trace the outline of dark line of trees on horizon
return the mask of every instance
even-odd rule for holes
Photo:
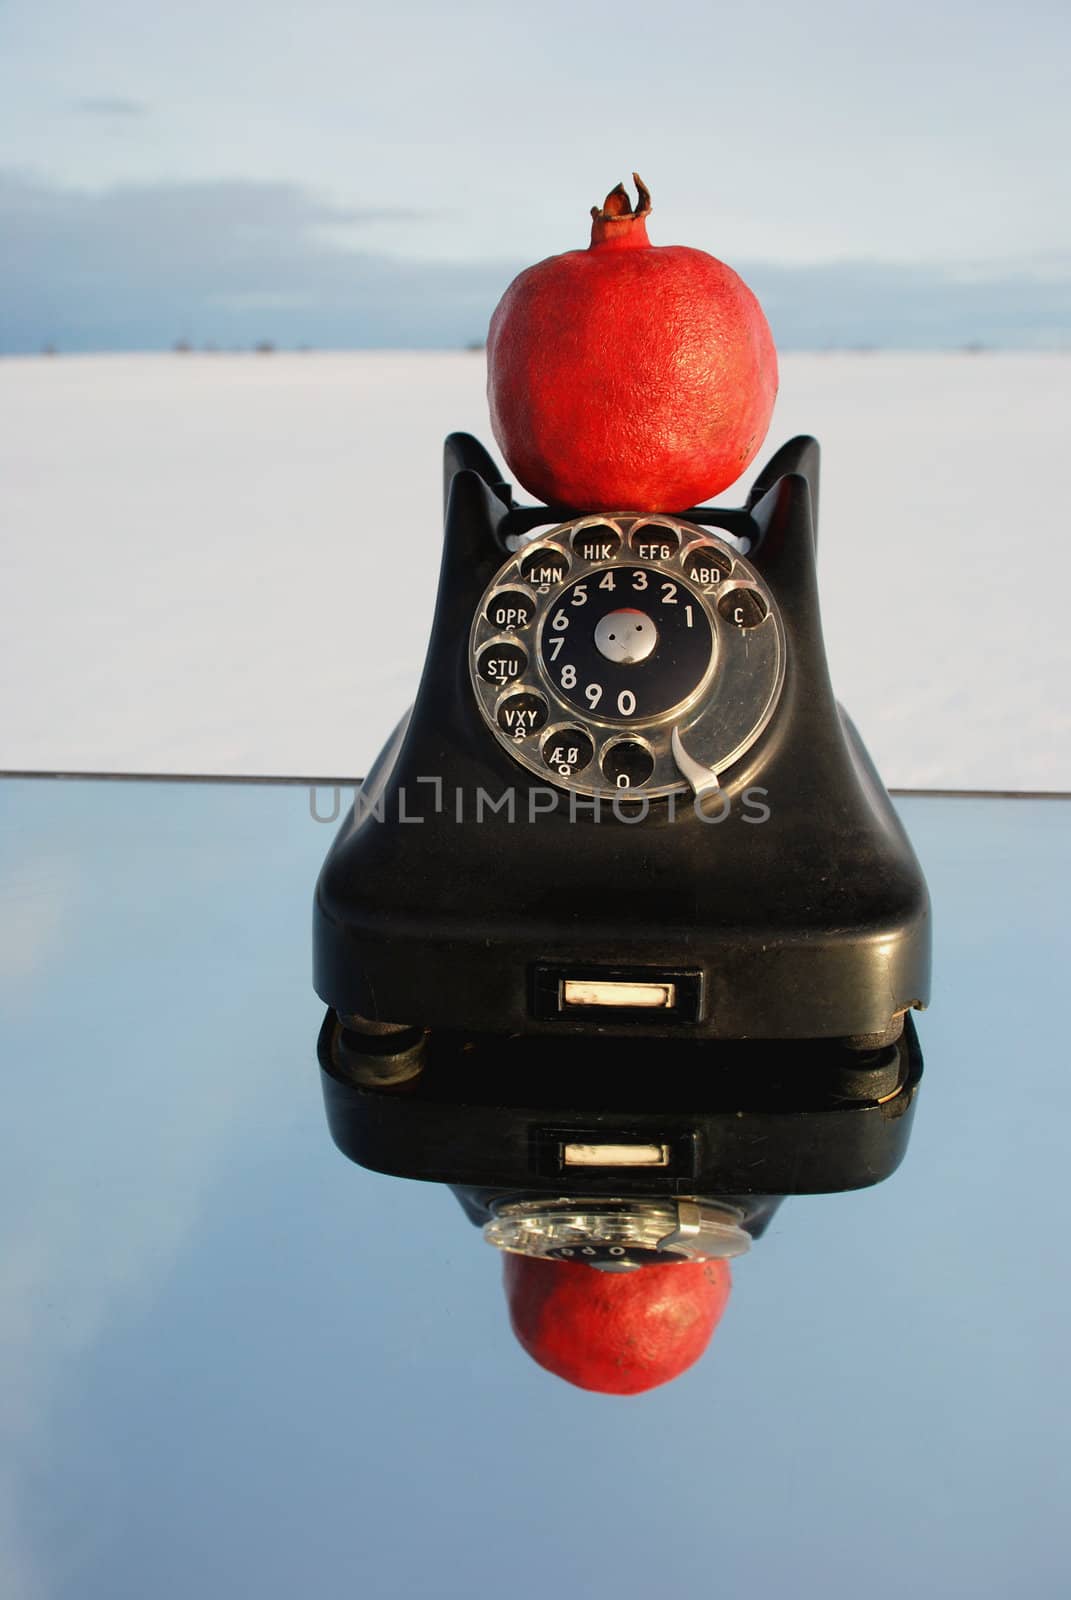
[[[781,346],[784,354],[797,349],[802,353],[819,354],[866,354],[903,349],[926,353],[941,353],[978,355],[1014,349],[1038,353],[1039,346],[1007,346],[976,339],[949,346],[911,347],[862,342],[838,344],[830,342],[822,346],[807,347]],[[277,353],[316,353],[326,351],[341,353],[378,347],[319,346],[303,343],[288,347],[268,338],[259,339],[250,345],[222,345],[210,340],[198,345],[187,337],[180,337],[170,345],[170,353],[181,355],[200,354],[244,354],[271,355]],[[486,348],[484,340],[471,340],[456,348],[468,353],[482,353]],[[62,353],[58,345],[47,341],[40,349],[41,356],[56,357]],[[1066,346],[1055,345],[1045,348],[1050,351],[1066,352]],[[141,352],[116,351],[117,354],[142,353],[166,353],[162,350]],[[107,350],[94,353],[114,353]]]

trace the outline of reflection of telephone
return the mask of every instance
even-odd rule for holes
[[[640,1141],[657,1164],[608,1163],[617,1192],[787,1192],[876,1181],[900,1159],[921,1062],[906,1011],[928,1000],[929,926],[926,889],[910,843],[855,731],[831,695],[820,628],[815,568],[818,445],[805,437],[786,444],[762,470],[743,510],[704,507],[678,516],[596,515],[515,504],[498,468],[475,439],[455,434],[446,442],[446,543],[431,643],[415,705],[371,770],[321,872],[315,907],[315,987],[331,1009],[320,1046],[336,1138],[368,1165],[461,1183],[559,1185],[568,1149]],[[608,1182],[611,1174],[585,1153],[570,1187]],[[870,1135],[845,1138],[849,1109],[874,1111]],[[750,1106],[755,1122],[732,1144],[732,1119]],[[809,1156],[787,1126],[810,1117]]]

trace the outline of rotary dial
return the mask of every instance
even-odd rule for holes
[[[784,676],[784,632],[772,596],[757,572],[727,540],[678,519],[615,516],[576,519],[528,542],[503,566],[483,596],[470,636],[470,668],[477,701],[492,731],[522,765],[545,780],[593,797],[636,791],[654,797],[691,788],[700,794],[718,789],[718,777],[757,739],[773,712]]]

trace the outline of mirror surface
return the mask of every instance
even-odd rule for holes
[[[898,801],[936,906],[935,1006],[918,1020],[926,1066],[906,1161],[887,1183],[868,1191],[787,1200],[735,1272],[732,1301],[705,1357],[672,1385],[629,1399],[580,1392],[535,1366],[510,1334],[499,1261],[445,1188],[376,1176],[343,1159],[327,1136],[314,1044],[323,1011],[309,983],[310,900],[337,797],[295,785],[7,780],[0,785],[0,1023],[7,1104],[0,1139],[3,1443],[0,1483],[0,1592],[15,1597],[163,1597],[235,1593],[454,1597],[708,1593],[896,1598],[907,1592],[1052,1595],[1065,1589],[1067,1234],[1066,1050],[1057,1003],[1066,984],[1071,802],[910,796]]]

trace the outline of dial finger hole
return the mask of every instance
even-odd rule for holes
[[[621,547],[621,538],[617,531],[607,524],[592,524],[579,529],[573,536],[572,544],[574,553],[584,560],[592,562],[610,561],[617,554]]]
[[[485,608],[486,620],[497,630],[505,631],[528,626],[535,615],[536,605],[534,598],[524,591],[506,589],[493,595]]]
[[[768,613],[767,603],[761,594],[754,588],[737,587],[728,591],[719,598],[717,607],[720,617],[738,628],[746,629],[756,626],[763,621]]]
[[[680,541],[680,534],[678,530],[661,524],[643,524],[633,530],[630,543],[633,551],[639,559],[655,561],[671,559],[679,549]]]
[[[684,560],[684,570],[688,578],[702,588],[717,587],[730,576],[732,569],[732,559],[722,551],[710,547],[700,546],[689,551]]]
[[[645,743],[634,739],[616,741],[604,749],[601,761],[603,775],[611,786],[623,790],[639,788],[649,780],[654,770],[655,764],[653,753]]]
[[[569,569],[568,559],[563,552],[553,547],[540,547],[530,551],[522,558],[520,567],[522,578],[537,588],[557,585],[563,581]]]
[[[498,686],[519,680],[525,672],[528,662],[528,652],[518,643],[510,641],[496,641],[484,647],[477,656],[477,671],[483,680]]]
[[[534,732],[538,732],[545,726],[548,716],[548,705],[544,696],[532,691],[524,690],[508,694],[499,702],[495,712],[496,721],[500,729],[516,741],[521,742]]]
[[[565,726],[551,731],[544,738],[541,745],[542,758],[547,767],[559,777],[568,778],[576,775],[588,767],[594,756],[594,744],[587,731],[575,726]]]

